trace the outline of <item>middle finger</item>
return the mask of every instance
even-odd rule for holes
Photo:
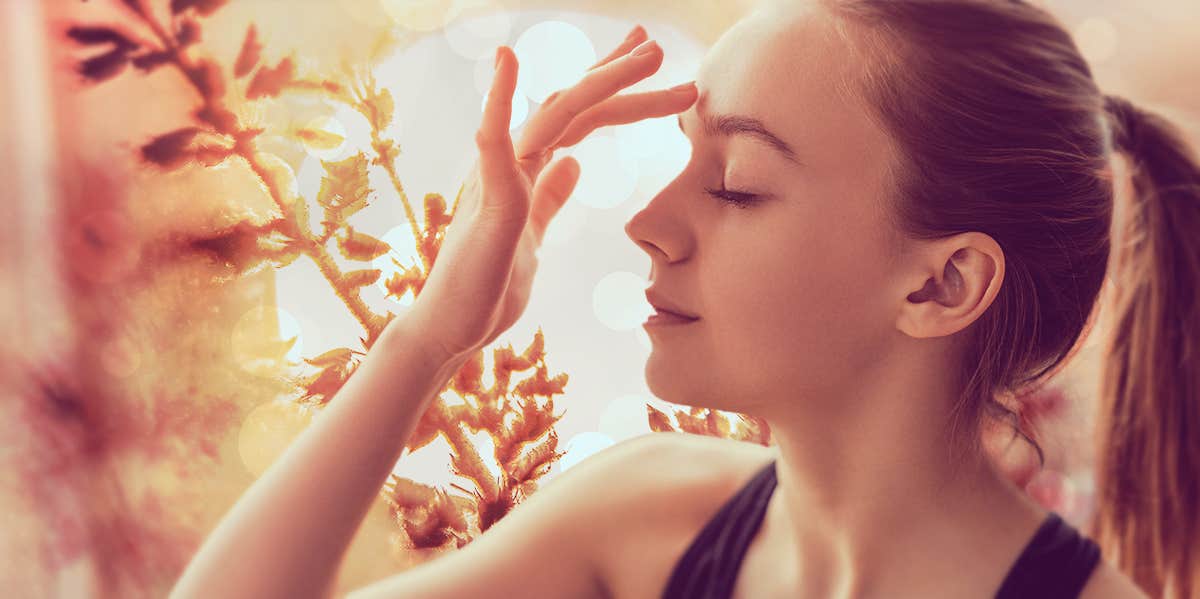
[[[631,53],[591,71],[573,87],[551,94],[527,125],[518,145],[516,155],[526,169],[535,169],[544,162],[545,155],[564,132],[574,118],[589,108],[653,74],[660,68],[663,58],[662,50],[652,39],[640,45]]]

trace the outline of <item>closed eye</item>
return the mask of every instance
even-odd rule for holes
[[[759,201],[759,196],[755,194],[730,190],[722,188],[720,189],[706,188],[706,192],[711,196],[716,198],[724,202],[731,204],[740,209],[745,209]]]

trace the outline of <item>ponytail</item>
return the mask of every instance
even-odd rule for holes
[[[1200,443],[1200,296],[1200,165],[1177,127],[1158,115],[1137,108],[1125,99],[1109,95],[1103,100],[1112,133],[1112,149],[1126,155],[1133,191],[1115,213],[1113,236],[1110,263],[1111,303],[1104,307],[1111,327],[1104,349],[1104,369],[1098,409],[1096,466],[1097,502],[1090,533],[1109,560],[1155,598],[1190,599],[1200,592]]]

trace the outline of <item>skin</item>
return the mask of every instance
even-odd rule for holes
[[[477,138],[481,158],[449,227],[434,269],[407,317],[392,320],[329,407],[249,489],[204,542],[173,589],[170,597],[330,597],[347,547],[420,419],[462,363],[512,325],[526,308],[543,233],[577,183],[580,164],[552,156],[597,128],[685,112],[696,151],[686,169],[628,224],[627,231],[651,255],[656,288],[702,319],[686,326],[655,331],[647,375],[652,391],[668,400],[766,416],[778,441],[779,482],[754,553],[772,575],[748,578],[741,596],[961,596],[1001,577],[1043,516],[980,458],[959,465],[963,475],[951,478],[936,425],[954,391],[946,376],[955,333],[974,321],[992,300],[1003,275],[1003,255],[986,235],[967,234],[933,243],[888,242],[882,173],[890,158],[886,136],[871,127],[860,108],[832,94],[830,82],[851,70],[817,15],[762,14],[737,25],[706,58],[699,85],[623,96],[617,93],[654,73],[662,65],[662,50],[650,42],[643,57],[630,52],[647,40],[641,27],[574,86],[552,95],[529,121],[520,141],[508,136],[518,65],[511,48],[499,48],[496,75]],[[804,168],[790,165],[749,141],[700,135],[696,122],[711,112],[753,113],[795,146]],[[405,593],[499,583],[516,568],[486,569],[500,562],[492,543],[457,555],[478,578],[454,580],[403,574],[373,591],[382,596]],[[761,205],[741,212],[703,194],[703,186],[718,186],[724,178],[731,187],[755,185],[773,197]],[[547,543],[526,510],[494,527],[516,541]],[[590,556],[565,548],[567,559],[584,564]],[[570,492],[583,493],[595,481],[577,480]],[[569,583],[588,584],[577,572],[563,571]],[[543,505],[544,514],[570,518]]]
[[[572,87],[549,98],[527,124],[522,139],[514,144],[508,133],[518,65],[511,48],[499,48],[497,70],[477,138],[481,158],[448,229],[436,264],[409,315],[391,320],[356,371],[314,423],[250,487],[204,541],[173,588],[170,597],[331,597],[337,573],[349,544],[421,418],[466,358],[508,328],[524,311],[536,266],[536,252],[546,227],[572,191],[580,171],[571,158],[551,163],[555,150],[599,127],[678,113],[696,101],[696,87],[622,95],[616,93],[655,73],[663,62],[662,48],[651,42],[641,57],[630,52],[648,38],[644,29],[636,27],[629,38]],[[508,535],[529,538],[516,530]],[[399,582],[407,589],[411,578]]]
[[[781,3],[762,8],[727,31],[705,58],[697,79],[699,101],[680,116],[694,151],[686,168],[627,223],[626,232],[651,257],[653,287],[699,320],[686,325],[648,329],[654,345],[644,373],[654,395],[676,403],[754,414],[767,420],[777,443],[779,485],[769,505],[760,552],[781,575],[767,590],[828,597],[917,596],[900,591],[936,590],[943,597],[958,579],[969,589],[996,588],[1046,514],[978,454],[949,460],[943,424],[960,385],[951,375],[961,333],[992,303],[1004,275],[1004,255],[992,238],[975,232],[930,242],[905,240],[889,221],[887,171],[896,156],[891,140],[841,82],[853,82],[857,72],[849,47],[833,33],[831,17],[811,4]],[[754,117],[794,149],[798,164],[753,135],[715,136],[702,127],[703,119],[732,114]],[[760,201],[743,210],[705,194],[706,187],[761,194]]]

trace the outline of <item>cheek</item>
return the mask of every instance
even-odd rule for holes
[[[777,228],[758,228],[741,242],[737,252],[721,252],[720,275],[706,278],[711,284],[714,339],[743,385],[778,384],[792,372],[802,377],[805,385],[831,385],[852,373],[869,356],[876,356],[883,320],[881,256],[873,240],[878,239],[861,221],[837,223],[841,226],[800,227]]]

